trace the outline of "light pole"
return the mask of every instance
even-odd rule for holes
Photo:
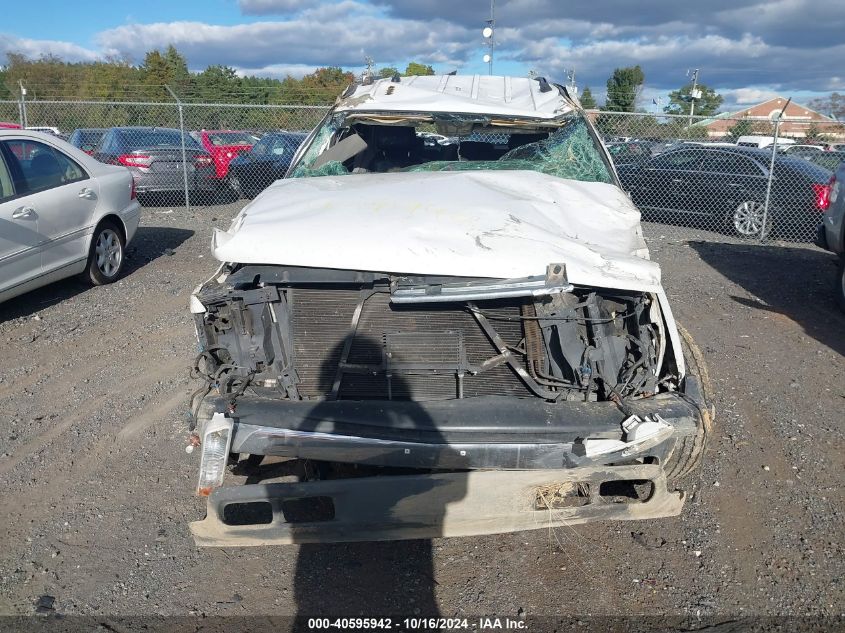
[[[490,51],[483,56],[483,61],[489,65],[488,75],[493,75],[494,34],[495,28],[495,0],[491,0],[490,17],[486,22],[486,26],[482,30],[482,35],[485,39]]]
[[[701,94],[697,89],[697,81],[699,73],[699,69],[695,69],[693,73],[692,80],[692,87],[690,93],[690,104],[689,125],[692,126],[696,99],[700,98]]]

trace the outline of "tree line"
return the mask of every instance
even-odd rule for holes
[[[167,85],[186,103],[215,103],[259,105],[328,105],[355,79],[354,74],[336,66],[321,67],[299,79],[289,75],[281,79],[239,75],[234,68],[224,65],[211,65],[198,72],[191,71],[185,57],[172,45],[165,49],[148,51],[139,65],[127,59],[113,58],[92,62],[68,62],[50,54],[34,60],[18,53],[7,53],[7,64],[0,68],[0,100],[17,100],[21,84],[27,89],[27,100],[86,100],[102,102],[172,102]],[[605,102],[599,106],[589,85],[582,90],[580,100],[585,109],[599,109],[608,113],[640,112],[644,115],[636,118],[603,114],[595,120],[605,134],[627,136],[651,136],[697,138],[707,137],[703,126],[688,126],[685,119],[665,120],[644,112],[641,101],[645,75],[641,66],[615,68],[607,80]],[[29,120],[45,122],[61,116],[64,127],[80,124],[81,119],[125,121],[140,124],[148,118],[142,109],[129,106],[98,107],[96,116],[68,112],[54,116],[38,112]],[[195,108],[192,114],[198,127],[233,126],[261,128],[270,115],[259,111],[252,113]],[[724,97],[705,84],[699,83],[700,97],[696,99],[695,114],[706,117],[718,114]],[[272,117],[272,126],[303,129],[319,120],[319,112],[308,115],[303,112],[275,112]],[[379,77],[431,75],[435,72],[431,66],[412,61],[402,70],[391,66],[372,70]],[[834,93],[828,97],[811,101],[808,106],[825,114],[845,117],[845,95]],[[668,114],[689,113],[691,85],[687,84],[670,93],[668,103],[661,109]],[[731,138],[750,133],[765,133],[762,122],[740,121],[728,132]],[[0,119],[11,119],[14,112],[0,112]],[[169,109],[155,115],[172,118]]]
[[[298,79],[289,75],[281,79],[252,76],[239,76],[234,68],[223,65],[212,65],[199,72],[190,72],[186,59],[173,45],[163,51],[155,50],[147,52],[142,63],[137,66],[126,59],[113,58],[94,62],[68,62],[51,54],[34,60],[17,53],[8,53],[5,67],[0,68],[0,100],[18,99],[21,82],[27,91],[26,99],[64,99],[110,101],[142,101],[169,102],[172,98],[164,86],[169,86],[183,101],[267,105],[275,104],[316,105],[330,104],[354,79],[353,73],[336,66],[322,67]],[[411,61],[402,72],[392,66],[378,70],[379,76],[435,74],[433,67]]]

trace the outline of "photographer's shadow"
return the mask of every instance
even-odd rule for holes
[[[308,462],[305,467],[311,478],[341,480],[348,484],[358,477],[394,482],[374,488],[361,481],[367,492],[355,500],[362,512],[350,512],[347,502],[342,510],[336,499],[337,517],[331,533],[354,542],[303,543],[299,548],[294,583],[298,622],[310,617],[385,617],[439,617],[431,540],[419,538],[420,533],[433,537],[442,535],[448,504],[462,500],[466,492],[465,474],[452,474],[448,481],[416,477],[412,484],[395,483],[402,477],[423,474],[446,467],[460,472],[463,458],[454,451],[440,451],[436,457],[426,458],[423,452],[390,446],[376,455],[357,455],[351,463]],[[413,392],[427,377],[394,374],[388,379],[384,371],[384,354],[381,342],[357,336],[344,354],[345,340],[326,356],[318,377],[321,393],[335,392],[338,398],[315,402],[301,431],[327,431],[343,415],[340,411],[379,401],[374,410],[378,416],[367,428],[405,429],[402,435],[427,444],[446,443],[424,407],[410,399]],[[340,359],[347,357],[343,372],[338,370]],[[371,368],[381,365],[383,370],[374,373]]]

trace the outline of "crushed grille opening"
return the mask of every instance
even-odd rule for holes
[[[330,497],[320,496],[285,500],[281,503],[283,516],[288,523],[304,523],[329,521],[335,518],[335,509],[333,501]]]
[[[273,517],[272,507],[270,503],[265,501],[260,502],[238,503],[227,504],[224,508],[223,513],[223,521],[226,525],[239,526],[248,525],[267,524],[272,523]]]
[[[582,482],[557,482],[538,487],[535,491],[535,497],[534,510],[551,510],[572,507],[581,507],[590,504],[590,484]]]
[[[654,485],[652,481],[648,480],[614,480],[601,483],[599,489],[599,496],[606,501],[617,503],[639,503],[648,501],[652,496],[654,492]]]

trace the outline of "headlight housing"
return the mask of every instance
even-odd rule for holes
[[[196,492],[197,496],[208,496],[214,488],[222,485],[232,440],[233,430],[233,420],[220,413],[214,413],[213,417],[205,426],[202,437],[202,444],[201,459],[198,483]]]

